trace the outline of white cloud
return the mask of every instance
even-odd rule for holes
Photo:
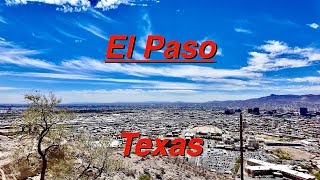
[[[313,24],[307,24],[307,26],[312,27],[310,28],[316,29],[320,26],[319,25],[315,23],[311,23]]]
[[[114,20],[109,17],[106,16],[102,13],[92,8],[89,8],[88,11],[92,16],[96,18],[105,21],[103,22],[112,23],[118,22]]]
[[[62,7],[58,7],[57,10],[61,10],[67,12],[77,11],[78,12],[83,10],[87,10],[88,7],[90,7],[90,1],[88,0],[5,0],[7,5],[28,4],[26,3],[31,2],[35,2],[48,4],[61,6]]]
[[[53,70],[59,70],[59,68],[55,65],[51,63],[36,59],[33,59],[24,57],[10,56],[6,56],[2,54],[1,56],[0,54],[0,64],[12,64],[20,66],[30,67],[37,68]]]
[[[249,29],[239,28],[234,28],[235,31],[241,33],[252,34],[252,31],[248,30]]]
[[[93,76],[87,75],[76,74],[56,73],[43,73],[29,72],[25,73],[5,72],[1,72],[0,70],[0,75],[3,76],[19,76],[23,77],[44,78],[56,79],[71,80],[83,80],[90,81],[111,82],[123,83],[136,84],[144,84],[142,85],[132,85],[133,88],[138,88],[159,89],[186,89],[190,90],[195,89],[201,89],[200,85],[193,83],[173,82],[169,82],[152,80],[130,79],[125,79],[105,78],[101,78]]]
[[[289,47],[286,43],[278,41],[270,40],[265,42],[267,43],[258,47],[258,49],[262,51],[256,52],[258,51],[249,52],[250,56],[248,60],[248,66],[241,69],[251,71],[271,71],[288,68],[293,68],[309,66],[311,65],[313,61],[320,61],[320,49],[313,48],[309,47],[307,48],[293,47]]]
[[[320,77],[312,76],[306,76],[308,77],[304,77],[296,78],[288,79],[288,81],[295,82],[303,82],[316,83],[320,83]]]
[[[212,78],[211,81],[205,80],[209,78],[191,78],[192,82],[184,82],[162,81],[154,80],[132,79],[126,79],[104,78],[98,77],[94,75],[71,74],[69,73],[46,73],[28,72],[24,73],[8,72],[0,72],[0,76],[12,76],[31,77],[32,79],[28,78],[28,80],[47,83],[51,83],[53,82],[47,79],[53,79],[70,80],[70,82],[77,83],[76,79],[77,80],[91,81],[92,84],[102,84],[99,82],[114,83],[126,83],[130,84],[127,87],[138,89],[156,89],[179,90],[206,90],[213,91],[211,90],[227,91],[250,90],[261,90],[261,85],[269,83],[266,81],[254,80],[250,80],[246,81],[234,79],[216,79]],[[210,84],[202,83],[198,82],[211,82]],[[45,80],[39,79],[40,78],[44,78]],[[82,84],[82,81],[77,82]],[[215,81],[217,83],[211,83]]]
[[[28,50],[15,45],[10,42],[8,42],[1,38],[0,43],[0,64],[11,64],[20,66],[25,67],[29,67],[45,69],[54,70],[59,70],[59,67],[52,63],[44,61],[44,60],[30,58],[27,56],[29,56],[41,53],[40,51],[32,50]]]
[[[224,93],[210,92],[201,92],[190,90],[153,90],[131,89],[105,90],[100,89],[102,90],[95,90],[65,91],[55,92],[58,96],[62,97],[64,103],[79,102],[98,102],[102,103],[109,102],[139,102],[152,101],[173,102],[177,101],[192,102],[206,102],[212,100],[219,100],[242,99],[246,99],[250,97],[254,97],[258,95],[246,94],[240,95]]]
[[[137,0],[100,0],[95,7],[96,8],[100,8],[104,10],[115,9],[119,7],[119,5],[123,5],[136,6],[148,6],[150,5],[147,3],[154,2],[158,3],[157,2],[159,1],[151,0],[143,0],[145,1]]]
[[[284,93],[288,93],[303,94],[319,94],[320,88],[320,86],[318,85],[311,86],[309,85],[297,85],[295,86],[290,86],[284,87],[280,89],[278,90],[280,90]]]
[[[153,34],[152,31],[152,27],[150,18],[148,14],[144,14],[144,16],[142,18],[143,22],[142,29],[142,33],[141,37],[138,42],[138,46],[142,49],[145,49],[148,36],[148,35],[152,35]]]
[[[123,102],[139,102],[152,101],[173,102],[177,101],[192,102],[200,102],[230,100],[242,100],[251,98],[255,98],[268,95],[271,93],[280,94],[286,94],[290,93],[299,94],[319,94],[320,86],[304,86],[300,85],[296,86],[270,87],[262,88],[257,92],[254,93],[250,92],[228,92],[206,91],[189,90],[185,89],[165,89],[161,90],[139,89],[119,89],[109,90],[105,89],[91,90],[81,90],[59,91],[54,91],[55,94],[63,99],[63,103],[100,103]],[[13,91],[0,93],[0,98],[2,102],[9,103],[24,103],[23,96],[26,92],[25,90],[18,93]],[[41,92],[45,92],[45,89],[40,90]],[[238,90],[242,90],[240,87]],[[51,89],[46,91],[52,91]]]
[[[132,86],[133,88],[154,89],[178,89],[191,90],[195,90],[199,89],[200,90],[202,85],[200,84],[192,83],[174,82],[154,82],[149,85],[136,85]]]
[[[67,12],[76,12],[87,11],[91,6],[90,0],[5,0],[5,1],[7,5],[11,5],[26,4],[30,2],[35,2],[49,4],[58,6],[56,9],[60,11]],[[147,0],[143,1],[137,0],[99,0],[95,6],[94,8],[98,8],[104,10],[114,9],[118,8],[118,6],[122,4],[132,6],[148,6],[148,4],[146,3],[153,2],[157,2],[154,0]]]
[[[289,47],[285,43],[278,41],[272,40],[268,40],[270,41],[266,41],[267,44],[260,46],[259,49],[261,49],[267,52],[274,53],[284,52],[285,51],[289,49]]]
[[[311,52],[307,52],[303,53],[309,60],[310,61],[319,61],[320,59],[320,52],[318,49],[317,51]]]
[[[146,46],[148,36],[153,34],[152,29],[152,25],[151,20],[148,14],[147,13],[143,15],[142,20],[142,24],[140,26],[142,31],[139,39],[137,43],[138,47],[144,50]],[[139,53],[136,50],[133,55],[134,59],[142,60],[145,59],[143,54]],[[158,50],[154,52],[163,53],[164,51],[162,50]],[[157,41],[153,42],[156,43],[156,42]]]
[[[282,25],[297,26],[298,26],[297,24],[287,19],[276,19],[272,17],[266,17],[266,20],[272,23]]]
[[[217,56],[223,56],[222,49],[220,48],[219,47],[216,53]],[[205,54],[206,52],[206,54],[209,53],[211,49],[209,49],[209,52],[207,52],[207,48],[212,48],[209,46],[206,48]]]
[[[259,86],[263,84],[269,84],[273,82],[265,80],[257,79],[251,79],[243,80],[239,79],[223,78],[191,78],[192,81],[205,82],[217,83],[220,84],[220,83],[227,84],[242,86]]]
[[[19,89],[20,88],[12,87],[1,87],[0,85],[0,91],[4,91],[13,90]]]
[[[59,28],[56,28],[57,31],[61,34],[67,37],[71,38],[81,41],[87,40],[83,38],[72,34],[65,31]]]
[[[75,70],[90,71],[115,72],[138,76],[165,76],[170,77],[189,78],[198,77],[217,78],[232,77],[253,78],[260,77],[263,76],[259,73],[249,72],[244,70],[234,69],[216,69],[209,67],[198,66],[192,65],[177,65],[157,67],[153,66],[143,66],[135,64],[114,64],[116,63],[106,65],[100,61],[87,58],[81,58],[83,59],[67,61],[62,62],[62,65],[66,68]]]
[[[28,56],[39,53],[38,51],[26,50],[11,44],[11,43],[4,41],[0,41],[0,48],[1,56],[0,63],[5,64],[10,64],[29,67],[46,69],[55,71],[64,72],[70,72],[70,73],[79,71],[84,73],[87,72],[93,73],[97,73],[97,71],[104,72],[116,72],[130,75],[143,77],[154,76],[174,77],[181,78],[186,78],[191,80],[193,78],[224,78],[228,77],[235,78],[254,78],[261,77],[262,74],[253,72],[249,72],[245,70],[239,69],[217,69],[209,67],[198,66],[194,65],[180,65],[162,66],[160,67],[143,65],[131,64],[125,64],[115,63],[107,65],[100,60],[98,60],[87,58],[82,58],[74,60],[70,60],[62,61],[61,64],[56,64],[42,60],[28,57]],[[140,58],[143,55],[135,54],[136,58]]]
[[[4,104],[22,104],[27,102],[24,99],[23,93],[19,93],[10,91],[11,92],[1,92],[0,95],[1,103]]]
[[[87,31],[96,36],[108,41],[109,39],[109,37],[107,37],[105,32],[99,28],[91,24],[82,24],[78,22],[77,21],[76,25],[81,28]]]
[[[45,78],[56,79],[75,80],[79,80],[98,81],[116,82],[123,83],[159,83],[155,81],[144,80],[134,79],[123,79],[105,78],[101,78],[93,76],[80,74],[62,73],[47,73],[31,72],[27,72],[23,73],[0,71],[0,75],[3,76],[19,76],[26,77]]]
[[[141,92],[138,96],[150,96],[147,100],[154,100],[151,95],[153,91],[162,90],[161,93],[170,93],[165,95],[177,100],[183,100],[181,95],[173,95],[174,90],[176,92],[180,91],[189,94],[182,97],[194,101],[190,94],[196,91],[208,91],[207,95],[213,95],[213,91],[233,92],[238,91],[254,91],[261,90],[269,93],[274,90],[277,92],[294,92],[290,88],[301,87],[309,92],[317,90],[317,85],[310,88],[300,86],[280,87],[271,82],[274,80],[264,77],[260,72],[280,69],[284,68],[301,67],[311,65],[312,61],[317,61],[319,54],[319,50],[311,47],[305,48],[295,47],[291,47],[282,42],[276,41],[267,41],[266,44],[257,47],[258,52],[250,52],[250,57],[248,61],[248,66],[240,69],[217,69],[210,67],[191,65],[173,65],[159,66],[132,64],[122,64],[118,63],[106,64],[99,60],[87,58],[82,58],[71,60],[66,60],[57,64],[38,59],[31,58],[31,56],[42,52],[24,49],[0,38],[0,64],[10,64],[20,66],[46,69],[54,72],[49,73],[29,72],[0,72],[0,76],[13,76],[30,77],[25,80],[42,80],[59,79],[72,82],[76,82],[76,80],[89,81],[92,83],[128,83],[125,88],[132,88]],[[128,79],[122,79],[108,78],[108,73],[120,73],[144,78]],[[170,77],[187,79],[189,82],[156,81],[149,78],[154,77]],[[320,78],[314,77],[296,78],[288,81],[299,83],[305,82],[314,83],[318,83]],[[128,95],[117,95],[124,98]],[[205,99],[203,94],[200,98]],[[106,73],[101,76],[101,72]],[[297,93],[302,92],[298,89]]]
[[[100,8],[104,10],[115,9],[121,4],[122,4],[131,5],[129,4],[133,5],[133,3],[130,3],[130,0],[101,0],[96,4],[95,8]]]
[[[0,16],[0,22],[4,24],[7,24],[7,22],[4,17]]]
[[[51,40],[61,44],[62,44],[64,43],[55,37],[46,32],[42,33],[32,33],[32,36],[39,39],[47,41],[45,40]]]
[[[136,51],[134,51],[132,57],[134,58],[132,59],[139,60],[144,60],[145,59],[143,54],[139,53]]]
[[[216,54],[216,56],[223,56],[222,52],[222,48],[219,48],[219,46],[217,44],[218,48]],[[211,46],[207,46],[205,50],[205,53],[208,54],[211,52],[212,47]],[[207,37],[206,37],[203,39],[196,42],[199,44],[199,45],[203,43],[204,41],[211,40]]]
[[[88,8],[88,6],[82,6],[78,7],[67,5],[63,5],[56,8],[57,11],[62,11],[66,13],[67,12],[77,12],[86,11]]]
[[[7,4],[27,4],[29,2],[38,2],[42,3],[51,4],[60,5],[69,4],[74,6],[83,5],[89,6],[90,4],[91,3],[87,0],[5,0]]]

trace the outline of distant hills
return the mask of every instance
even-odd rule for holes
[[[220,106],[229,107],[227,106],[240,107],[251,107],[255,106],[260,107],[271,107],[296,106],[303,107],[301,106],[312,107],[320,107],[320,95],[306,94],[308,95],[279,95],[271,94],[271,95],[263,97],[251,99],[243,100],[222,101],[211,101],[206,103],[209,104]]]
[[[303,103],[320,103],[320,95],[315,95],[311,94],[305,95],[279,95],[271,94],[270,96],[262,97],[254,99],[250,99],[246,101],[261,102],[279,102],[290,103],[294,102]]]

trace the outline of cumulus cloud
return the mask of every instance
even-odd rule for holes
[[[30,2],[35,2],[60,6],[56,8],[58,9],[56,10],[61,10],[67,12],[78,11],[87,10],[88,7],[90,7],[90,1],[88,0],[5,0],[7,5],[11,5],[26,4]]]
[[[267,43],[258,47],[259,51],[255,51],[249,52],[250,56],[248,60],[248,66],[241,69],[251,71],[271,71],[288,68],[293,68],[309,66],[315,61],[320,61],[320,49],[309,47],[308,48],[292,47],[289,46],[285,43],[280,41],[270,40],[265,42]]]
[[[5,1],[7,5],[11,5],[26,4],[30,2],[35,2],[49,4],[58,6],[56,9],[60,11],[69,12],[74,12],[87,11],[92,6],[90,2],[90,0],[5,0]],[[122,4],[132,6],[148,6],[149,1],[150,2],[158,2],[154,0],[138,1],[140,0],[99,0],[95,6],[92,8],[98,8],[104,10],[114,9],[118,8],[118,6]]]
[[[75,6],[82,5],[86,5],[86,6],[90,5],[90,2],[87,0],[5,0],[7,4],[27,4],[29,2],[37,2],[49,4],[61,5],[68,4]]]
[[[283,52],[289,49],[289,48],[287,44],[283,42],[272,40],[270,40],[266,42],[267,43],[259,47],[259,49],[266,51],[266,52],[275,53]]]
[[[98,8],[100,8],[104,10],[115,9],[120,5],[122,4],[131,5],[136,5],[133,2],[135,1],[125,0],[100,0],[96,5],[95,7]]]
[[[313,24],[308,24],[306,25],[314,29],[316,29],[320,26],[316,23],[311,23]]]

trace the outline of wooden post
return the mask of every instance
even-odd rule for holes
[[[243,115],[244,114],[240,113],[240,174],[241,180],[244,180],[243,172],[244,174],[243,167]]]

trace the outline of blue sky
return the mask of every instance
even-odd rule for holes
[[[202,102],[214,100],[247,99],[272,94],[320,94],[320,2],[315,0],[305,1],[284,0],[280,1],[224,1],[200,0],[196,1],[168,0],[53,0],[1,0],[0,8],[0,103],[24,103],[23,94],[37,90],[44,92],[52,91],[63,99],[63,103],[100,102],[182,101],[191,102]],[[143,55],[146,37],[150,34],[162,35],[168,40],[177,40],[182,43],[188,40],[195,40],[199,42],[206,40],[214,40],[218,46],[218,53],[214,58],[218,63],[211,64],[103,64],[110,35],[118,34],[137,35],[137,41],[133,57],[140,60]],[[164,59],[161,51],[151,54],[151,59]]]

